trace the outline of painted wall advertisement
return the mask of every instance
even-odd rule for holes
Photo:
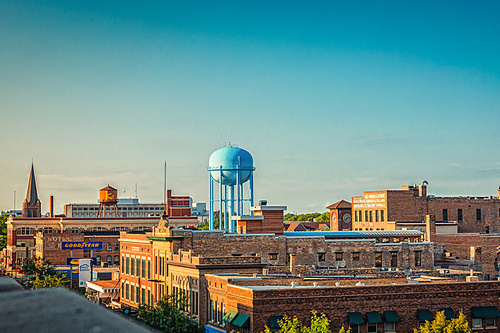
[[[79,264],[78,268],[79,272],[79,286],[82,287],[86,287],[86,282],[91,280],[91,259],[89,258],[83,258],[79,259]]]

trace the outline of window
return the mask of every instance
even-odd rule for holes
[[[146,278],[146,260],[142,260],[142,278]]]
[[[368,222],[369,220],[368,215],[368,211],[365,211],[365,222]]]
[[[385,332],[395,332],[395,323],[390,322],[386,322],[385,325]]]
[[[342,261],[343,259],[343,252],[336,252],[335,255],[336,261]]]
[[[382,267],[382,252],[375,252],[375,267]]]
[[[121,263],[121,273],[124,274],[125,274],[125,258],[126,257],[122,256]]]
[[[400,241],[400,239],[398,238],[393,238],[393,243],[399,243]]]
[[[414,259],[416,268],[417,266],[421,266],[421,256],[422,252],[420,251],[415,251],[414,254]]]
[[[152,261],[148,260],[147,269],[147,278],[150,279],[151,279],[151,262]]]
[[[106,259],[107,262],[110,266],[112,263],[112,256],[108,255]]]
[[[101,263],[101,258],[102,257],[98,256],[96,258],[96,265],[100,265]]]
[[[126,290],[125,297],[126,299],[130,299],[129,292],[129,285],[127,282],[126,286]]]
[[[463,221],[463,213],[462,209],[458,209],[457,212],[457,220],[459,221]]]
[[[391,252],[391,267],[397,267],[398,255],[398,253],[396,252]]]
[[[112,244],[111,243],[107,243],[107,250],[108,252],[112,251]]]
[[[496,327],[495,318],[486,318],[486,327]]]
[[[353,333],[358,333],[360,332],[359,327],[359,325],[357,324],[350,324],[350,328],[351,328],[350,332]]]
[[[481,209],[476,209],[476,219],[477,221],[481,221]]]
[[[355,261],[359,261],[360,259],[360,253],[358,252],[353,252],[352,255],[352,260]]]
[[[448,211],[447,209],[443,209],[442,211],[443,217],[443,221],[448,221]]]
[[[390,241],[390,239],[388,238],[382,238],[382,243],[389,243]]]
[[[373,222],[372,221],[373,212],[371,211],[369,211],[369,222]]]
[[[380,221],[383,222],[384,222],[384,212],[382,209],[380,212]]]
[[[276,253],[269,253],[269,260],[278,260],[278,254]]]
[[[139,277],[141,276],[141,263],[140,259],[136,259],[136,273],[135,275]]]
[[[119,251],[120,250],[119,247],[119,243],[115,243],[114,246],[114,251]]]
[[[135,258],[130,258],[130,275],[133,275],[131,276],[135,275]]]
[[[120,260],[118,255],[115,255],[114,258],[114,265],[119,265]]]
[[[367,332],[370,333],[377,333],[377,324],[375,323],[368,323],[367,326]]]
[[[480,318],[473,318],[472,321],[472,327],[475,328],[482,328],[482,319]]]
[[[318,253],[318,261],[321,262],[325,262],[326,260],[326,253]]]
[[[130,259],[128,256],[126,259],[126,274],[130,274]]]

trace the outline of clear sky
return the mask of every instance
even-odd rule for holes
[[[255,161],[255,199],[267,199],[270,204],[287,205],[290,212],[324,211],[327,204],[361,194],[363,190],[396,189],[405,184],[428,182],[430,195],[497,195],[500,178],[500,2],[492,1],[89,1],[0,1],[0,210],[13,209],[15,192],[17,209],[25,198],[30,167],[33,158],[43,213],[48,211],[49,196],[54,194],[56,214],[66,203],[96,203],[99,189],[109,184],[119,189],[120,197],[134,197],[136,182],[140,202],[162,202],[164,161],[168,162],[168,186],[177,195],[191,195],[196,202],[208,201],[208,159],[213,151],[230,142],[251,152]]]

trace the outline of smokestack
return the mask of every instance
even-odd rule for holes
[[[432,242],[434,241],[434,237],[436,234],[436,228],[435,219],[435,215],[428,214],[427,216],[426,214],[426,241],[428,242]]]
[[[54,217],[53,204],[53,196],[50,196],[49,204],[50,206],[50,217],[52,218]]]

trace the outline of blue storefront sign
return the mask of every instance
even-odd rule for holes
[[[61,249],[64,250],[93,250],[102,249],[103,247],[103,242],[99,241],[94,242],[88,241],[82,241],[78,242],[62,242],[61,245]]]

